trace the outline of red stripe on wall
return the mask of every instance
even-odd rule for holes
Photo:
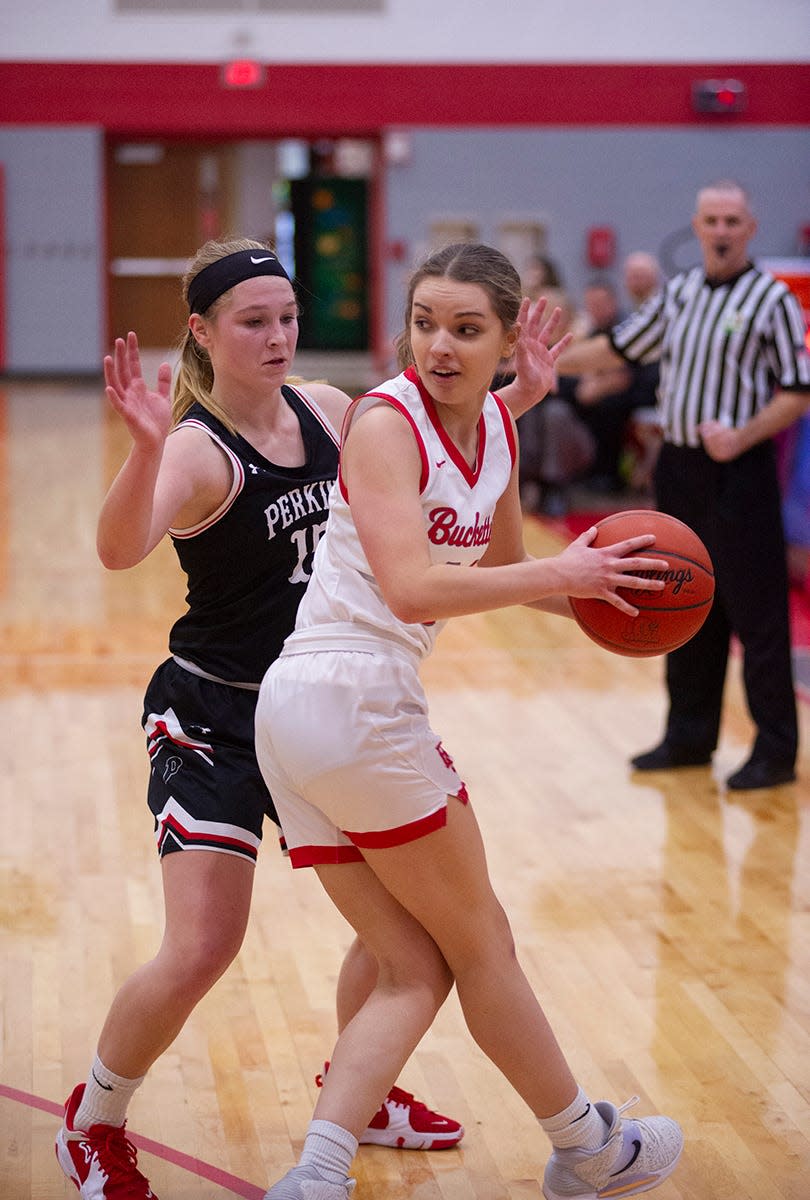
[[[314,133],[364,135],[389,126],[686,125],[810,124],[810,63],[578,64],[269,64],[263,88],[236,90],[221,86],[219,64],[4,62],[0,64],[0,92],[3,96],[2,122],[10,124],[95,123],[112,134],[273,136]],[[694,113],[691,103],[692,82],[708,78],[739,78],[749,91],[747,111],[733,116],[710,117]]]

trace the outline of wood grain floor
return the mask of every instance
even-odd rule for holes
[[[511,917],[522,961],[583,1084],[594,1097],[643,1097],[638,1111],[665,1111],[681,1120],[688,1140],[681,1167],[655,1194],[663,1200],[807,1200],[810,1195],[810,716],[802,703],[802,783],[770,792],[729,796],[721,781],[746,755],[751,731],[734,662],[721,741],[713,768],[642,778],[629,774],[628,756],[658,740],[664,708],[660,661],[620,659],[590,644],[572,623],[515,610],[450,623],[424,673],[436,728],[461,767],[488,842],[491,874]],[[0,734],[4,759],[0,795],[0,1197],[4,1200],[51,1200],[76,1194],[57,1168],[52,1148],[62,1102],[87,1069],[113,990],[157,946],[163,924],[160,884],[145,796],[147,767],[139,724],[141,693],[183,602],[183,584],[168,545],[133,572],[107,574],[95,560],[94,531],[99,502],[127,444],[96,383],[19,382],[0,384]],[[255,1198],[295,1160],[315,1099],[314,1077],[334,1042],[334,982],[350,934],[309,872],[291,872],[267,840],[258,868],[254,912],[243,952],[154,1069],[131,1107],[130,1130],[142,1141],[142,1164],[162,1200]],[[467,1125],[462,1149],[430,1154],[363,1148],[356,1160],[357,1200],[538,1200],[547,1146],[529,1113],[468,1037],[452,995],[399,1082]],[[534,553],[554,552],[553,534],[529,521],[526,535]]]

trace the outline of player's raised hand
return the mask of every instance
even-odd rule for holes
[[[123,419],[134,441],[140,443],[158,443],[164,441],[172,425],[171,390],[171,366],[166,362],[161,363],[158,372],[156,389],[149,389],[143,377],[137,337],[131,330],[126,339],[116,338],[113,355],[104,356],[105,392],[110,403]]]
[[[570,343],[572,335],[567,333],[555,340],[562,322],[562,310],[556,306],[547,317],[548,304],[545,297],[540,297],[534,304],[527,298],[523,299],[518,316],[520,333],[513,357],[513,364],[516,374],[515,384],[525,392],[534,394],[535,400],[540,399],[556,387],[555,363],[558,357]]]

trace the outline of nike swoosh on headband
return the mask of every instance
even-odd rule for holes
[[[251,255],[250,260],[253,264],[258,264],[270,261],[273,261],[275,256],[269,256],[265,257],[257,258]]]

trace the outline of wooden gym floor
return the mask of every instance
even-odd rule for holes
[[[513,610],[450,623],[424,673],[435,725],[463,773],[487,839],[492,877],[511,918],[521,958],[582,1083],[594,1098],[642,1096],[637,1113],[664,1111],[682,1121],[687,1146],[678,1172],[655,1193],[662,1200],[808,1200],[810,1191],[810,707],[802,700],[801,782],[772,792],[728,795],[721,780],[746,757],[751,733],[734,661],[715,767],[642,778],[628,772],[628,756],[657,742],[665,712],[660,661],[619,659],[592,645],[572,623]],[[3,745],[0,864],[0,1196],[5,1200],[51,1200],[76,1194],[58,1170],[52,1146],[64,1097],[84,1077],[115,987],[157,947],[163,925],[160,883],[145,795],[147,764],[139,723],[141,694],[183,600],[183,584],[168,544],[135,571],[107,574],[96,561],[93,530],[103,493],[126,448],[126,437],[94,380],[74,383],[17,381],[0,385],[0,727]],[[292,872],[267,837],[257,872],[254,913],[242,953],[147,1079],[131,1109],[129,1128],[141,1146],[141,1163],[162,1200],[220,1200],[233,1195],[256,1199],[296,1158],[316,1094],[314,1079],[334,1042],[334,981],[350,935],[308,871]],[[404,1072],[400,1083],[467,1126],[461,1149],[430,1154],[362,1148],[356,1161],[357,1200],[538,1200],[547,1144],[522,1104],[468,1037],[453,995]],[[528,519],[526,539],[533,553],[553,553],[560,543],[552,530]]]

